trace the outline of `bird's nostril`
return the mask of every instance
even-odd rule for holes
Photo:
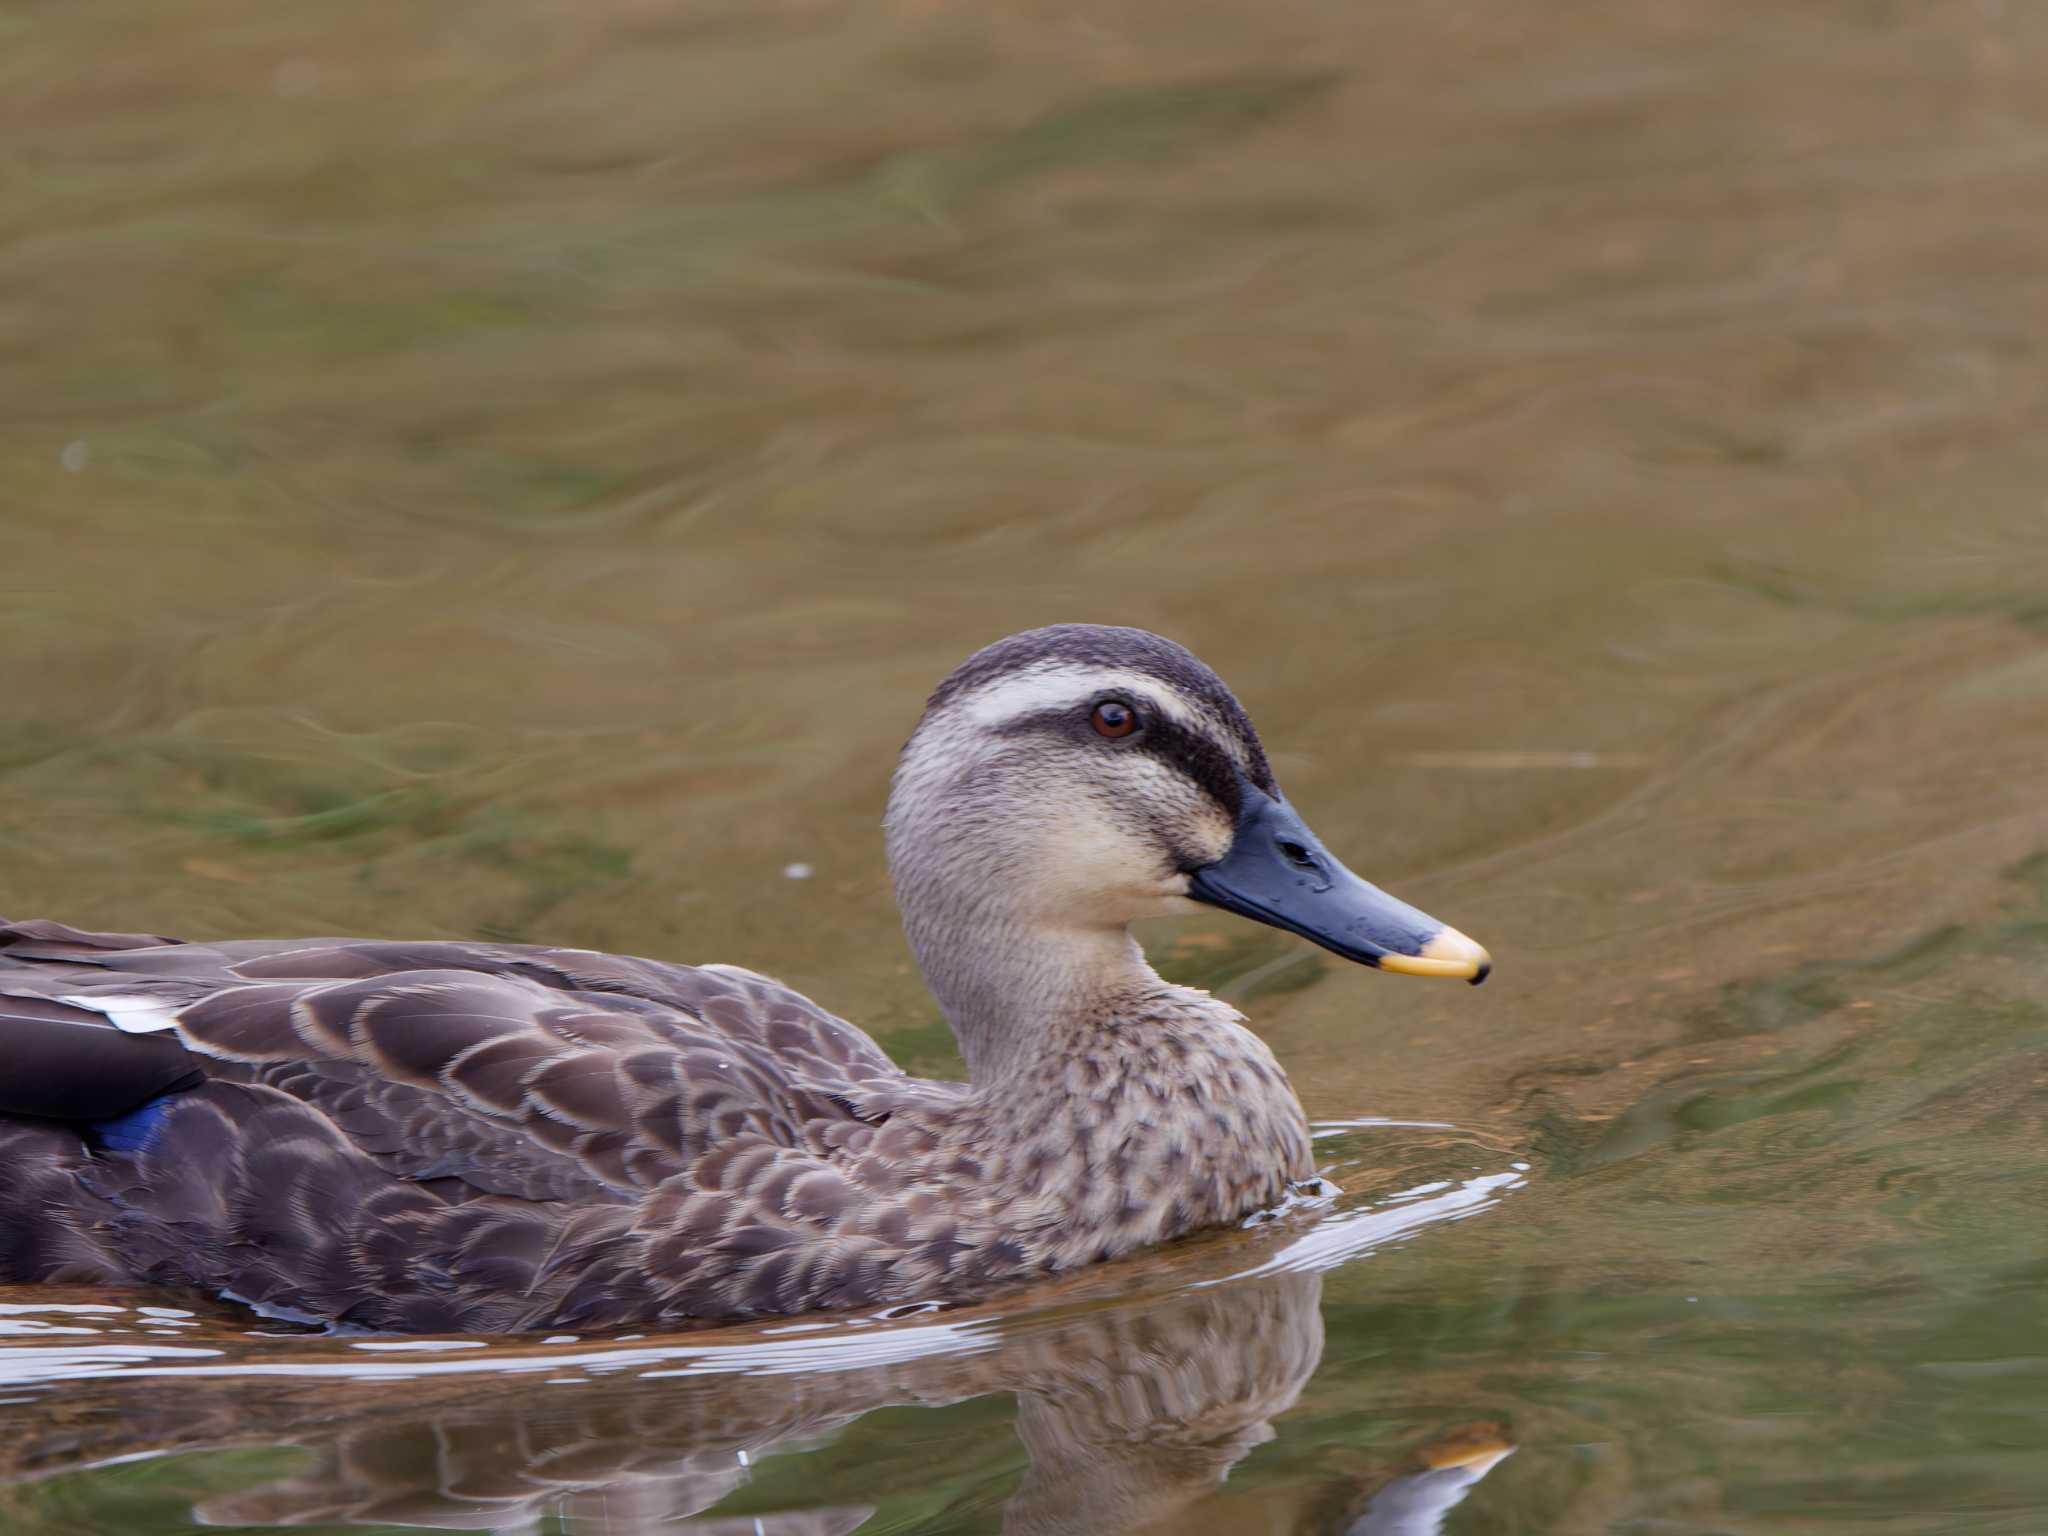
[[[1283,839],[1278,842],[1279,850],[1286,859],[1299,866],[1310,867],[1314,862],[1313,857],[1305,847],[1297,842]]]

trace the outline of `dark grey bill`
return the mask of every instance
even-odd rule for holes
[[[1225,858],[1191,872],[1189,897],[1301,936],[1348,959],[1402,974],[1452,977],[1480,984],[1492,970],[1488,952],[1463,934],[1364,881],[1331,856],[1293,808],[1247,782],[1242,783],[1242,802],[1233,842]]]

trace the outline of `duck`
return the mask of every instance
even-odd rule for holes
[[[946,1306],[1267,1213],[1316,1177],[1305,1110],[1272,1051],[1228,1003],[1160,977],[1129,930],[1139,920],[1213,907],[1300,936],[1349,961],[1397,974],[1485,981],[1492,963],[1479,943],[1356,876],[1327,850],[1281,791],[1253,723],[1223,680],[1175,640],[1122,625],[1060,624],[1008,636],[973,653],[933,690],[896,764],[883,823],[886,858],[910,950],[965,1059],[965,1082],[912,1077],[854,1024],[752,970],[524,944],[331,938],[194,942],[25,919],[0,926],[0,1282],[193,1289],[283,1319],[376,1332],[429,1333],[708,1326],[820,1312]]]

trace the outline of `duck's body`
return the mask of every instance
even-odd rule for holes
[[[995,1283],[1102,1258],[1268,1206],[1311,1168],[1300,1108],[1264,1044],[1207,996],[1164,986],[1075,1025],[1064,1050],[995,1093],[905,1076],[867,1036],[784,987],[742,971],[519,946],[329,941],[187,945],[29,924],[0,929],[0,991],[21,1035],[32,998],[54,1030],[120,1032],[63,997],[112,1003],[122,1019],[175,1011],[182,1052],[149,1068],[205,1078],[118,1117],[134,1091],[79,1104],[94,1122],[0,1118],[0,1275],[15,1279],[185,1284],[285,1312],[391,1330],[520,1329],[753,1317],[973,1294]],[[96,1072],[77,1094],[122,1088]]]
[[[0,1281],[136,1282],[197,1287],[281,1312],[381,1329],[522,1329],[719,1320],[972,1296],[1002,1282],[1061,1270],[1260,1211],[1313,1171],[1301,1105],[1269,1051],[1225,1004],[1158,978],[1124,930],[1130,919],[1201,898],[1307,934],[1356,958],[1477,978],[1484,952],[1342,872],[1284,807],[1249,724],[1221,684],[1182,649],[1138,632],[1073,626],[1015,637],[974,657],[935,694],[899,768],[889,821],[892,864],[914,949],[968,1055],[969,1084],[909,1078],[861,1031],[770,980],[742,970],[520,946],[327,940],[194,944],[25,922],[0,928]],[[1243,867],[1273,837],[1295,879],[1268,888]],[[1302,904],[1350,904],[1327,933]]]

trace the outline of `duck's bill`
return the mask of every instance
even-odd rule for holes
[[[1243,803],[1231,849],[1224,858],[1190,873],[1189,897],[1301,936],[1345,958],[1401,974],[1462,979],[1477,985],[1491,972],[1487,950],[1463,934],[1364,881],[1331,856],[1291,807],[1245,782]]]

